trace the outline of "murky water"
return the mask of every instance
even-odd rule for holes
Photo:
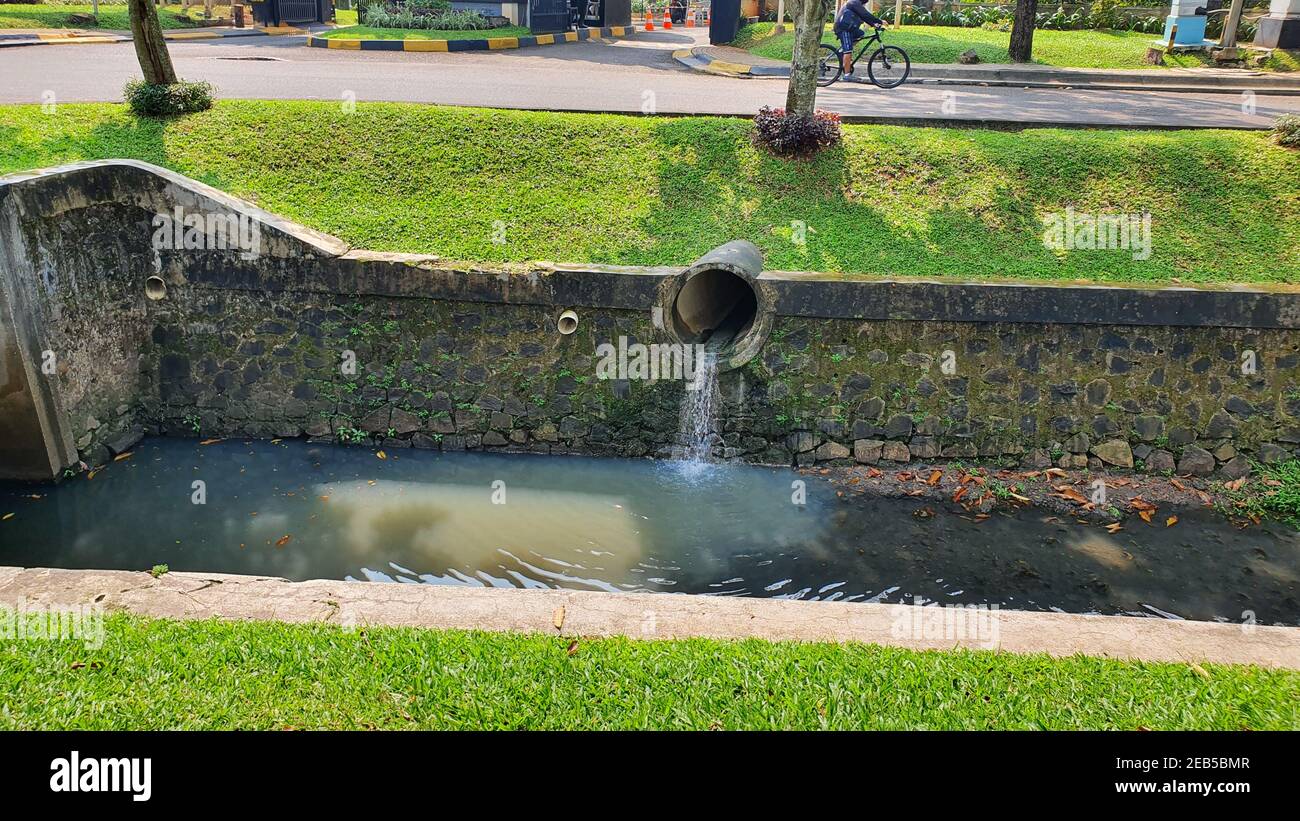
[[[155,439],[143,442],[130,459],[57,486],[0,485],[0,534],[0,565],[135,569],[166,563],[171,569],[418,583],[669,592],[855,601],[985,603],[1018,609],[1113,613],[1239,621],[1248,610],[1259,623],[1300,624],[1300,535],[1276,524],[1240,531],[1206,511],[1180,511],[1176,527],[1153,527],[1132,520],[1118,535],[1030,510],[976,522],[933,502],[934,518],[913,516],[926,502],[838,496],[828,480],[777,469],[651,461],[397,451],[380,461],[370,449],[232,440],[203,447],[193,440]],[[806,481],[806,505],[793,504],[794,481]],[[201,481],[206,504],[193,504]]]

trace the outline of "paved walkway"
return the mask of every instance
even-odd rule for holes
[[[612,42],[587,42],[495,52],[429,53],[347,51],[304,47],[306,37],[264,37],[173,42],[169,48],[179,76],[213,82],[221,98],[395,101],[526,109],[752,116],[762,105],[784,105],[785,87],[783,83],[701,75],[685,68],[673,58],[673,52],[705,44],[707,30],[678,30],[644,33]],[[888,92],[861,84],[839,84],[818,93],[818,105],[854,121],[939,124],[1083,125],[1088,126],[1266,128],[1282,113],[1300,113],[1300,97],[1257,95],[1248,102],[1233,94],[1173,94],[1154,91],[1092,91],[1006,87],[906,85]],[[123,84],[140,73],[133,49],[114,44],[85,46],[70,53],[65,49],[0,49],[0,103],[42,103],[50,92],[58,102],[120,101]]]
[[[933,64],[913,63],[909,82],[957,85],[1013,86],[1033,88],[1124,90],[1155,90],[1172,92],[1239,93],[1244,90],[1281,95],[1300,94],[1300,75],[1237,69],[1208,68],[1120,69],[1066,68],[1036,64]],[[789,62],[757,56],[741,49],[728,46],[703,45],[675,52],[675,58],[688,68],[706,73],[740,77],[789,78]]]

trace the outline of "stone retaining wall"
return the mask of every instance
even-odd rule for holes
[[[0,215],[9,214],[7,239],[24,250],[1,272],[43,305],[39,347],[55,351],[60,369],[48,388],[58,400],[63,427],[88,465],[103,462],[147,432],[200,436],[311,437],[390,448],[486,449],[669,457],[676,445],[683,381],[598,377],[598,345],[665,342],[653,312],[662,283],[680,270],[548,266],[489,271],[423,257],[358,252],[167,171],[136,163],[97,163],[0,183]],[[1156,289],[850,281],[818,275],[766,273],[757,282],[776,314],[768,342],[754,359],[721,377],[719,456],[757,462],[800,465],[985,459],[1036,466],[1108,466],[1234,477],[1250,470],[1250,462],[1292,458],[1300,441],[1300,296],[1294,291]],[[197,209],[228,209],[256,217],[263,233],[260,253],[153,250],[150,220],[178,203]],[[559,334],[556,318],[567,307],[579,313],[577,332]],[[163,299],[146,299],[143,280],[153,275],[167,284]]]

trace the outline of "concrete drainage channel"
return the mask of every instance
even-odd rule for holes
[[[7,226],[0,266],[0,315],[0,462],[15,479],[72,478],[35,503],[6,488],[16,513],[6,532],[114,547],[63,558],[105,566],[234,571],[236,575],[170,572],[160,579],[114,570],[17,570],[57,558],[7,541],[0,555],[0,601],[77,599],[154,615],[332,621],[345,605],[359,622],[653,637],[698,635],[887,643],[911,647],[990,646],[1010,651],[1299,666],[1296,618],[1285,584],[1294,574],[1294,536],[1270,531],[1268,556],[1260,558],[1225,523],[1198,522],[1215,546],[1160,563],[1097,528],[997,518],[982,524],[998,549],[1022,551],[1027,571],[1010,579],[964,564],[969,579],[997,578],[989,593],[926,586],[928,602],[957,592],[1009,605],[996,613],[999,634],[957,640],[909,627],[943,609],[875,603],[900,591],[883,583],[918,566],[894,545],[970,545],[971,532],[959,513],[917,517],[912,500],[844,502],[833,485],[787,469],[816,466],[827,471],[998,457],[1038,471],[1048,466],[1130,469],[1138,462],[1205,476],[1297,455],[1300,409],[1287,399],[1300,377],[1293,336],[1300,327],[1300,294],[1291,289],[1145,289],[953,282],[868,282],[823,275],[764,271],[757,247],[726,242],[684,267],[537,265],[515,272],[449,264],[431,257],[363,252],[173,173],[138,162],[83,164],[0,179],[0,224]],[[684,381],[621,371],[595,378],[596,351],[625,344],[697,345],[719,359],[707,471],[687,475],[667,460],[588,458],[670,456],[681,432]],[[196,463],[217,478],[234,469],[248,488],[263,481],[266,497],[221,544],[271,545],[250,560],[214,544],[167,555],[177,532],[208,533],[186,493],[174,508],[159,502],[156,488],[193,480]],[[156,249],[138,226],[179,205],[256,224],[261,251]],[[744,561],[745,595],[850,598],[812,602],[551,591],[446,590],[435,586],[248,578],[237,573],[407,581],[534,580],[544,586],[702,592],[738,578],[733,562]],[[528,549],[559,560],[577,521],[609,552],[602,565],[558,572],[531,562]],[[439,522],[488,536],[481,552],[437,564]],[[512,472],[514,521],[471,492],[488,470]],[[394,373],[393,385],[361,391],[336,366],[340,350],[362,351],[360,366]],[[1198,599],[1185,620],[1012,611],[1026,605],[1085,613],[1172,612],[1194,583]],[[1214,364],[1241,347],[1275,352],[1249,380]],[[109,513],[87,490],[152,506],[150,533],[127,555],[143,506]],[[93,258],[78,253],[87,224],[122,238]],[[293,525],[275,530],[284,476],[295,475]],[[1235,624],[1244,601],[1280,607],[1259,626]],[[41,378],[42,353],[60,351],[61,379]],[[930,557],[940,570],[981,551],[953,550]],[[704,533],[686,563],[662,551]],[[790,506],[793,481],[810,485],[806,513]],[[929,571],[910,580],[906,593],[952,576]],[[651,561],[655,577],[629,588],[633,567]],[[945,350],[961,352],[961,373],[940,370]],[[93,484],[78,475],[78,461],[101,470]],[[642,627],[645,609],[661,614],[649,636]],[[312,518],[301,501],[328,499]],[[1135,578],[1162,584],[1130,594]],[[1098,415],[1112,423],[1096,441]]]

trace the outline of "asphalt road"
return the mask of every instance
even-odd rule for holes
[[[514,108],[673,114],[695,113],[752,115],[760,106],[784,104],[784,79],[736,79],[704,75],[687,70],[672,59],[672,50],[702,42],[701,30],[642,33],[631,39],[605,43],[587,42],[518,50],[458,54],[344,51],[305,47],[303,38],[244,38],[222,41],[173,42],[169,46],[177,72],[184,78],[210,80],[223,98],[401,101]],[[1300,112],[1300,96],[1255,96],[1251,114],[1238,94],[1194,94],[1145,91],[1094,91],[967,86],[945,87],[910,85],[887,91],[863,84],[840,84],[819,93],[819,106],[850,116],[905,120],[994,121],[1023,124],[1067,123],[1108,126],[1265,127],[1283,112]],[[26,47],[0,50],[0,103],[43,102],[50,91],[59,102],[120,100],[124,81],[140,74],[131,44]]]

